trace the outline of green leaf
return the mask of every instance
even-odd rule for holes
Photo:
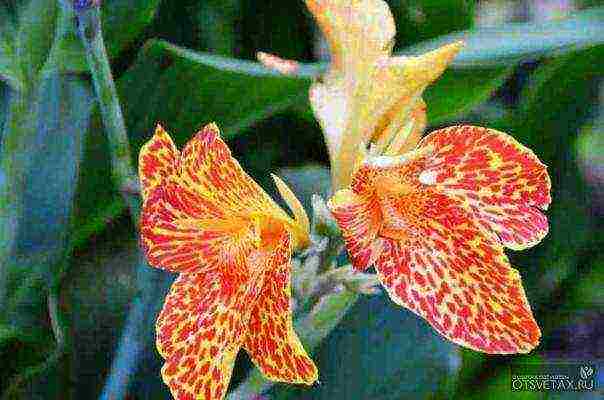
[[[181,142],[206,123],[216,121],[227,138],[232,137],[262,119],[299,101],[304,101],[311,80],[281,76],[255,62],[238,60],[191,51],[165,42],[153,40],[147,43],[134,66],[119,80],[119,89],[123,93],[125,115],[131,134],[136,138],[147,139],[157,122],[162,122]]]
[[[30,99],[17,94],[11,98],[11,102],[23,107],[12,107],[4,144],[9,146],[3,149],[3,171],[6,176],[8,191],[4,188],[2,194],[11,193],[9,198],[4,197],[0,200],[11,213],[11,225],[14,242],[3,255],[2,266],[0,273],[0,321],[21,332],[37,330],[48,321],[46,298],[50,289],[58,284],[62,276],[68,238],[69,223],[73,210],[75,189],[84,141],[92,106],[92,91],[89,83],[78,76],[49,75],[43,80]],[[43,363],[21,372],[11,386],[11,392],[20,390],[23,385],[54,366],[61,358],[57,355],[56,359],[51,358]],[[50,336],[48,332],[40,338]]]
[[[4,131],[4,125],[6,121],[9,107],[10,94],[11,90],[9,86],[0,81],[0,150],[2,147],[2,138]]]
[[[464,31],[442,36],[436,39],[421,43],[409,49],[412,54],[421,53],[448,43],[460,40],[465,41],[465,46],[453,62],[453,66],[474,65],[486,66],[501,65],[507,65],[512,62],[536,58],[552,52],[566,52],[584,48],[604,43],[604,8],[595,8],[578,12],[572,16],[565,19],[549,21],[542,23],[510,23],[502,26]]]
[[[76,24],[76,16],[72,7],[66,2],[62,2],[57,16],[56,27],[53,43],[50,50],[43,69],[44,73],[58,73],[83,72],[88,70],[83,46],[77,35],[75,24]]]
[[[29,82],[34,81],[45,63],[52,45],[54,36],[56,20],[59,10],[58,1],[54,0],[29,0],[23,7],[19,13],[18,26],[18,30],[16,40],[16,54],[24,75],[24,82]]]
[[[157,11],[160,0],[103,0],[101,9],[104,37],[108,54],[111,59],[118,56],[120,52],[132,44],[135,40],[141,36],[146,28],[152,21]]]
[[[5,5],[0,5],[0,81],[4,81],[15,90],[20,90],[23,84],[23,80],[20,67],[16,53],[15,45],[16,29],[13,17],[9,12]]]
[[[11,232],[15,235],[15,244],[7,249],[11,254],[5,254],[3,267],[0,271],[1,293],[0,299],[5,305],[0,308],[0,321],[6,321],[17,327],[31,327],[37,325],[44,314],[44,307],[40,308],[38,301],[44,300],[48,286],[55,283],[61,271],[57,269],[65,252],[70,218],[73,208],[73,200],[84,135],[87,131],[91,108],[92,94],[89,84],[77,77],[52,76],[44,80],[26,108],[29,123],[4,133],[9,144],[16,135],[21,141],[18,152],[11,152],[9,148],[3,148],[3,171],[6,175],[5,183],[15,195],[11,198],[0,198],[12,212]],[[12,209],[15,201],[19,201],[18,208]],[[22,101],[15,95],[13,102]],[[23,313],[22,306],[29,310]],[[19,116],[11,115],[11,119]]]
[[[398,48],[403,48],[416,43],[432,39],[452,32],[471,28],[473,22],[475,5],[473,1],[461,0],[395,0],[390,2],[397,27],[396,39]]]
[[[494,91],[500,87],[511,74],[512,68],[508,67],[488,68],[453,68],[446,70],[442,77],[426,89],[424,96],[427,106],[428,122],[434,126],[450,120],[457,118],[462,114],[470,111],[490,98]]]
[[[240,21],[237,27],[237,31],[241,32],[240,39],[241,49],[238,53],[238,57],[251,59],[255,59],[256,52],[260,50],[277,54],[290,59],[302,59],[304,55],[308,53],[309,44],[312,40],[311,22],[307,16],[308,12],[303,1],[293,1],[289,2],[270,0],[240,0]]]
[[[198,8],[194,14],[193,17],[199,27],[199,31],[200,41],[203,47],[213,54],[217,54],[225,56],[234,56],[238,37],[236,32],[238,23],[238,12],[240,8],[240,0],[210,0],[198,3]]]
[[[481,371],[483,375],[478,385],[474,387],[469,387],[468,392],[463,395],[464,399],[478,400],[482,398],[508,400],[537,400],[546,398],[545,393],[539,392],[520,392],[512,391],[511,376],[511,367],[507,364]],[[544,361],[540,356],[535,355],[519,356],[513,356],[512,363],[517,362],[525,364],[540,364]]]
[[[396,400],[412,396],[416,398],[426,398],[438,391],[443,390],[453,383],[461,362],[457,346],[443,339],[422,320],[410,312],[395,305],[385,296],[364,297],[349,311],[344,319],[320,346],[317,353],[313,358],[317,361],[320,374],[321,385],[297,390],[290,387],[279,386],[276,390],[278,399],[299,398],[325,399],[342,398],[353,400],[357,399]]]
[[[513,128],[531,147],[535,147],[541,150],[540,158],[547,164],[562,162],[561,157],[567,157],[567,151],[580,128],[590,115],[590,109],[584,106],[597,98],[597,86],[592,83],[601,77],[604,72],[604,65],[600,62],[604,56],[604,44],[546,60],[541,68],[532,75],[529,83],[521,93],[520,101],[512,122]]]

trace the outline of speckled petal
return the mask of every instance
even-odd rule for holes
[[[221,272],[181,274],[174,283],[157,321],[157,348],[166,361],[162,369],[162,376],[175,399],[219,400],[223,398],[228,387],[235,359],[245,337],[249,316],[260,292],[263,281],[263,268],[249,269],[247,275],[231,275]]]
[[[378,232],[381,227],[382,215],[377,201],[375,197],[370,195],[366,196],[358,195],[348,189],[344,189],[337,192],[328,202],[328,206],[338,224],[345,240],[350,260],[355,269],[362,270],[370,266],[375,260],[379,254],[380,248],[375,244]]]
[[[495,130],[472,126],[455,126],[433,132],[421,142],[420,147],[433,149],[427,157],[425,166],[417,178],[426,186],[431,186],[443,193],[458,200],[468,212],[472,213],[480,225],[486,230],[495,232],[505,246],[517,250],[533,246],[542,240],[548,231],[548,221],[542,210],[546,210],[551,201],[550,189],[551,183],[545,165],[541,163],[532,151],[522,145],[509,135]]]
[[[500,243],[485,234],[470,215],[454,201],[442,194],[432,192],[420,203],[414,205],[414,231],[403,230],[383,240],[384,250],[376,263],[377,274],[394,302],[409,309],[429,322],[441,335],[458,344],[476,350],[495,354],[526,353],[539,344],[540,331],[533,317],[522,286],[519,273],[511,267]]]
[[[161,176],[161,184],[148,187],[149,191],[145,199],[141,219],[141,241],[150,265],[176,272],[186,272],[212,269],[220,265],[236,269],[240,267],[250,250],[249,235],[253,226],[253,219],[260,215],[274,215],[284,220],[290,218],[241,168],[219,136],[218,128],[212,123],[194,137],[186,146],[167,174],[157,172],[150,176]],[[150,144],[145,145],[147,155],[141,158],[160,157],[164,148],[153,143],[167,143],[165,131],[161,136],[156,135]]]
[[[153,191],[145,203],[141,218],[141,243],[150,265],[174,272],[208,271],[219,268],[226,268],[234,270],[240,270],[253,245],[253,223],[241,217],[237,218],[230,217],[206,198],[173,181],[168,181]]]
[[[143,199],[144,201],[151,192],[163,182],[168,177],[172,176],[178,167],[178,162],[180,155],[171,138],[165,131],[162,126],[158,124],[152,139],[147,142],[141,149],[139,155],[139,174]]]
[[[228,147],[220,137],[219,128],[214,124],[209,124],[186,144],[182,152],[180,179],[183,186],[209,199],[212,203],[226,214],[234,216],[248,215],[256,213],[288,217],[255,181],[245,173],[237,161],[232,156]]]
[[[318,375],[317,368],[306,352],[293,328],[291,302],[291,260],[291,248],[289,236],[283,231],[278,238],[275,246],[266,260],[267,268],[263,287],[258,302],[253,308],[249,322],[248,331],[244,346],[255,364],[267,379],[290,383],[302,383],[310,385],[317,380]]]

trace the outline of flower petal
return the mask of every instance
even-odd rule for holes
[[[264,269],[256,265],[251,265],[246,274],[232,275],[220,272],[181,274],[174,283],[156,323],[157,333],[157,349],[166,360],[161,375],[176,399],[222,399],[227,390],[235,359],[244,339],[251,310],[258,298],[263,281]]]
[[[484,233],[483,229],[475,223],[473,217],[460,207],[459,203],[428,188],[429,196],[425,197],[424,203],[414,206],[417,213],[413,215],[415,231],[401,231],[399,237],[384,239],[384,250],[376,263],[378,275],[393,301],[409,309],[425,319],[443,336],[456,343],[479,351],[501,354],[528,352],[539,343],[540,331],[533,317],[522,286],[519,272],[511,268],[500,244]]]
[[[145,203],[141,217],[141,243],[150,265],[174,272],[182,272],[205,271],[220,268],[239,270],[244,260],[251,250],[255,233],[253,223],[241,217],[235,218],[227,215],[210,200],[176,182],[168,181],[153,191]]]
[[[143,199],[146,199],[152,190],[161,184],[164,179],[174,174],[177,168],[178,160],[180,155],[171,138],[165,131],[162,126],[158,124],[153,137],[141,149],[139,155],[139,175],[141,183],[142,193]]]
[[[289,236],[284,230],[279,235],[275,246],[266,260],[267,269],[262,290],[258,301],[252,310],[244,347],[248,352],[255,364],[267,379],[291,383],[300,383],[311,384],[317,380],[318,376],[317,368],[306,352],[293,328],[291,304],[291,286],[290,282],[291,268],[291,248]]]
[[[358,270],[362,270],[370,266],[375,260],[379,254],[379,249],[374,243],[381,226],[382,215],[377,202],[374,197],[357,195],[349,189],[344,189],[339,191],[329,200],[328,205],[342,232],[346,245],[351,263]]]
[[[252,178],[248,176],[238,163],[231,155],[229,148],[220,137],[220,133],[216,124],[209,124],[193,138],[188,142],[182,152],[180,179],[184,186],[209,199],[226,214],[242,216],[257,213],[273,215],[289,218],[285,212],[280,208]]]
[[[481,226],[496,233],[505,246],[517,250],[530,247],[541,241],[548,231],[547,217],[540,211],[547,209],[551,201],[550,191],[551,185],[546,168],[533,153],[510,136],[495,130],[471,126],[455,126],[433,132],[421,142],[420,147],[433,148],[419,177],[423,183],[461,201],[466,209],[473,214]]]
[[[286,183],[281,178],[274,174],[270,174],[283,200],[287,205],[294,217],[295,225],[291,228],[294,239],[294,247],[306,247],[310,242],[309,234],[310,230],[310,224],[308,216],[301,203]]]
[[[179,160],[177,170],[149,193],[144,203],[141,219],[141,239],[149,264],[176,272],[187,272],[221,267],[238,270],[251,250],[254,220],[257,215],[274,215],[286,221],[290,217],[274,203],[272,199],[248,176],[231,156],[229,149],[219,136],[215,125],[209,125],[186,145]]]
[[[412,116],[418,114],[418,108],[422,109],[421,96],[426,87],[440,76],[461,48],[461,42],[456,42],[417,57],[385,57],[376,62],[375,69],[370,78],[371,85],[357,88],[356,96],[349,100],[348,109],[349,114],[345,126],[334,167],[335,171],[334,180],[336,189],[349,186],[353,174],[357,149],[360,143],[366,143],[377,135],[383,135],[387,132],[386,138],[388,143],[399,133],[408,135],[418,129],[408,124],[413,124]],[[368,79],[357,77],[356,80]],[[422,123],[419,117],[418,126]],[[404,127],[410,128],[405,132]]]
[[[349,97],[346,93],[345,88],[345,83],[342,77],[332,75],[326,76],[322,82],[317,81],[312,84],[309,90],[309,100],[313,111],[323,131],[326,144],[330,158],[330,164],[334,165],[345,129],[348,116],[349,106]]]
[[[364,69],[380,56],[388,55],[392,49],[395,32],[395,23],[387,3],[382,0],[306,0],[307,6],[313,15],[329,43],[332,59],[332,68],[339,71],[351,70],[352,74]]]
[[[261,64],[270,69],[280,73],[284,75],[291,75],[297,73],[301,65],[296,61],[288,59],[284,59],[276,55],[264,52],[257,52],[256,57]]]
[[[383,154],[387,156],[394,156],[406,153],[414,149],[419,141],[425,129],[427,124],[426,105],[424,101],[420,99],[412,111],[409,117],[410,130],[407,133],[407,129],[397,129],[389,145],[385,150]],[[397,118],[391,120],[389,128],[392,129],[396,126]]]
[[[307,5],[325,36],[330,46],[331,58],[330,70],[321,81],[314,82],[309,92],[311,106],[324,132],[332,166],[336,164],[343,135],[347,128],[347,122],[351,113],[359,107],[356,95],[368,92],[371,85],[374,65],[378,59],[389,56],[392,49],[395,32],[394,20],[387,4],[382,0],[306,0]]]

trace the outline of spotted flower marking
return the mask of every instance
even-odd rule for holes
[[[494,130],[470,126],[456,126],[433,132],[422,140],[415,150],[399,156],[368,157],[353,176],[350,188],[338,191],[328,204],[342,231],[352,264],[360,271],[374,264],[380,280],[394,302],[407,308],[425,319],[442,335],[453,342],[473,349],[490,353],[524,353],[534,348],[539,342],[540,331],[528,304],[518,271],[512,268],[503,248],[522,249],[535,245],[548,233],[548,222],[542,212],[550,203],[550,181],[546,168],[531,151],[506,134]]]
[[[317,369],[302,346],[293,328],[292,319],[290,278],[292,249],[308,242],[307,218],[285,183],[279,180],[277,185],[296,216],[292,219],[244,172],[221,139],[216,125],[210,123],[179,152],[168,134],[159,125],[151,140],[140,150],[139,169],[144,203],[141,219],[141,239],[148,261],[152,266],[180,273],[170,290],[156,324],[156,343],[158,351],[165,360],[161,375],[175,398],[213,400],[225,397],[237,352],[243,347],[266,378],[283,382],[312,384],[317,378]]]

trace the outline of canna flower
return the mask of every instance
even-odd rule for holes
[[[528,304],[518,271],[512,268],[504,252],[504,246],[518,251],[535,245],[548,233],[548,222],[542,212],[550,203],[550,181],[546,168],[531,151],[506,134],[494,130],[470,126],[455,126],[433,132],[422,140],[415,149],[402,155],[367,157],[353,176],[351,186],[336,193],[327,203],[343,233],[352,265],[360,271],[374,264],[379,279],[393,301],[422,317],[444,337],[460,345],[488,353],[527,353],[539,343],[540,331]]]
[[[412,149],[424,130],[426,122],[425,107],[421,95],[425,88],[440,76],[461,47],[460,41],[419,56],[392,56],[395,33],[395,23],[387,4],[382,0],[305,0],[307,6],[327,39],[331,52],[331,63],[328,72],[311,86],[309,96],[312,109],[323,130],[332,168],[333,189],[340,189],[349,185],[352,174],[369,150],[372,154],[393,154]],[[296,72],[291,61],[260,53],[258,59],[268,67],[286,73]]]
[[[274,176],[278,188],[294,214],[294,219],[284,211],[244,172],[222,140],[216,124],[210,124],[187,143],[182,152],[178,151],[169,135],[159,125],[152,139],[140,149],[139,170],[144,204],[141,219],[141,235],[143,247],[150,265],[180,274],[172,285],[156,324],[156,346],[165,361],[161,374],[175,399],[222,399],[226,393],[236,356],[241,348],[246,350],[255,364],[268,379],[285,382],[311,384],[317,380],[317,369],[302,346],[293,328],[292,321],[290,275],[292,250],[308,243],[308,219],[299,202],[283,182]]]
[[[305,0],[330,45],[332,60],[327,74],[310,87],[310,103],[324,133],[329,150],[335,194],[327,203],[343,234],[351,262],[358,271],[375,265],[378,277],[393,301],[426,319],[441,335],[458,344],[487,353],[528,352],[538,344],[540,331],[530,310],[518,272],[512,268],[503,247],[519,250],[536,245],[548,232],[547,218],[541,213],[550,203],[550,181],[545,167],[532,152],[504,133],[472,126],[453,127],[433,132],[418,144],[426,124],[425,105],[421,98],[424,88],[439,77],[461,48],[461,43],[454,43],[417,57],[393,57],[391,53],[395,31],[392,14],[384,0]],[[259,59],[269,67],[287,72],[294,70],[289,62],[263,56]]]

